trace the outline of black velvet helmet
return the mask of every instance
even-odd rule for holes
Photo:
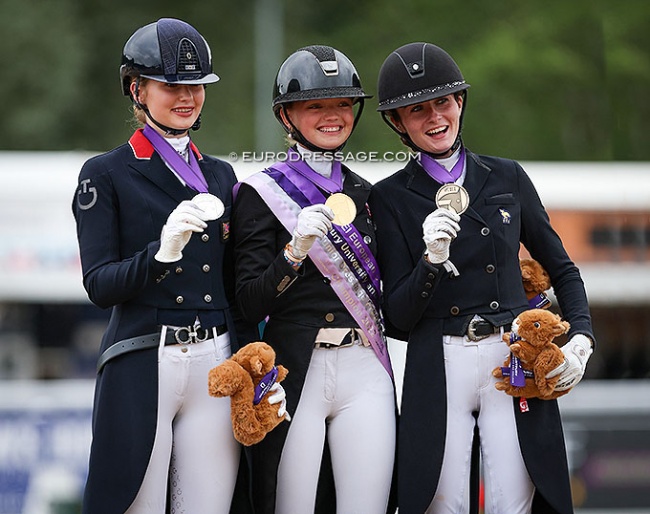
[[[120,67],[120,76],[124,95],[131,96],[129,88],[132,77],[141,77],[167,83],[197,85],[217,82],[220,77],[213,73],[210,48],[199,32],[186,22],[171,18],[163,18],[157,21],[140,28],[127,40],[122,53],[122,63]]]
[[[377,110],[381,112],[437,98],[466,90],[471,86],[466,82],[458,66],[449,54],[439,47],[429,43],[418,42],[405,45],[392,52],[383,63],[379,73],[378,82],[378,96],[379,106]]]

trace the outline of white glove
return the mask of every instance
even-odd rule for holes
[[[564,362],[559,366],[553,370],[546,374],[546,378],[552,378],[560,374],[560,378],[555,387],[555,391],[564,391],[572,388],[581,380],[584,374],[588,360],[593,351],[590,339],[583,334],[577,334],[570,339],[561,349],[565,358]]]
[[[449,247],[452,240],[456,238],[457,234],[460,229],[460,216],[454,211],[442,208],[438,208],[427,216],[423,224],[423,239],[426,245],[426,254],[429,261],[434,264],[443,263],[449,259]]]
[[[299,260],[303,260],[314,243],[317,239],[325,236],[331,228],[334,217],[333,211],[328,207],[323,204],[317,204],[305,207],[298,216],[297,223],[290,243],[292,256]]]
[[[154,257],[157,261],[166,263],[179,261],[182,257],[182,250],[189,241],[192,232],[202,232],[207,226],[204,220],[206,215],[202,209],[192,201],[187,200],[180,203],[169,216],[162,230],[161,237],[161,245],[159,250]]]
[[[268,400],[269,404],[281,403],[278,412],[278,417],[284,417],[288,421],[292,420],[289,414],[286,410],[286,393],[284,389],[281,384],[276,382],[269,390],[269,393],[273,393],[268,396]]]

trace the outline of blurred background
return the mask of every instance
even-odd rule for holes
[[[384,59],[394,48],[413,41],[427,41],[443,47],[455,58],[470,86],[463,136],[471,151],[518,159],[531,176],[569,252],[582,271],[589,297],[598,347],[590,361],[585,381],[561,401],[577,512],[650,513],[650,71],[650,3],[646,0],[545,0],[468,0],[460,2],[373,0],[310,2],[291,0],[243,0],[239,2],[83,0],[0,0],[2,118],[0,122],[0,514],[60,514],[76,512],[86,472],[95,361],[101,334],[110,313],[90,305],[82,288],[71,204],[80,167],[87,158],[123,143],[133,130],[129,100],[121,95],[118,71],[123,44],[137,28],[163,17],[178,17],[194,25],[209,42],[219,83],[209,86],[201,130],[192,136],[201,150],[230,160],[240,178],[263,167],[263,162],[243,162],[243,153],[284,150],[283,134],[270,109],[274,76],[281,62],[297,48],[311,44],[331,44],[354,61],[366,92],[376,95],[376,75]],[[378,102],[372,98],[346,150],[358,156],[405,150],[375,111]],[[351,167],[373,182],[401,168],[401,162],[350,162]],[[390,341],[399,380],[405,343]]]

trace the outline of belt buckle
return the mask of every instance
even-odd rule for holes
[[[470,321],[467,330],[467,337],[472,341],[477,342],[490,336],[488,335],[476,335],[476,325],[484,320],[474,319]]]
[[[352,346],[356,344],[357,340],[357,336],[356,332],[353,328],[350,332],[350,341],[343,344],[338,345],[339,348],[343,348]]]
[[[197,327],[190,326],[186,327],[181,327],[174,330],[174,336],[177,343],[182,345],[202,342],[207,340],[209,335],[209,330],[199,326]]]

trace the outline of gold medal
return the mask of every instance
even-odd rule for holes
[[[468,209],[469,201],[469,196],[466,190],[460,185],[450,183],[448,184],[443,184],[437,193],[435,198],[436,204],[439,208],[445,208],[453,211],[460,215]]]
[[[356,216],[356,207],[353,200],[348,196],[342,193],[334,193],[327,198],[324,204],[333,211],[335,216],[333,222],[333,224],[341,226],[347,225],[353,222]]]
[[[225,211],[225,207],[222,201],[217,197],[209,193],[199,193],[191,200],[195,203],[203,210],[204,214],[203,221],[208,221],[215,220],[221,217]]]

